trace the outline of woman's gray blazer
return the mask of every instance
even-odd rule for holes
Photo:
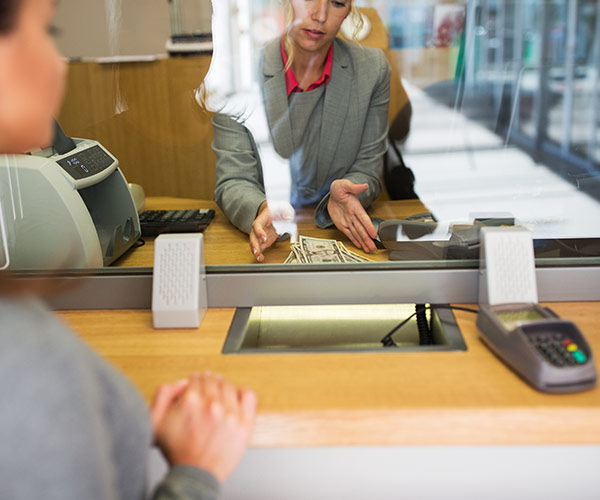
[[[320,178],[325,179],[325,186],[315,186],[316,191],[327,189],[334,179],[345,178],[355,183],[368,183],[369,189],[358,197],[365,208],[381,193],[381,178],[384,154],[387,148],[388,114],[391,68],[382,50],[362,46],[336,38],[334,42],[332,72],[325,90],[324,106],[317,166]],[[216,155],[216,176],[215,199],[218,205],[233,224],[244,232],[249,233],[259,206],[265,199],[262,169],[255,142],[250,132],[243,124],[228,116],[217,113],[213,117],[214,138],[213,149]],[[288,100],[279,38],[265,46],[260,72],[264,103],[274,148],[285,159],[293,154],[292,131],[288,111]],[[320,228],[332,225],[327,211],[328,191],[318,203],[315,213],[315,221]]]

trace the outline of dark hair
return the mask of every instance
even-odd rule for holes
[[[13,29],[16,22],[17,14],[22,0],[0,0],[0,35],[5,34],[9,32]]]

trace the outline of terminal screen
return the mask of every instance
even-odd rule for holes
[[[497,316],[505,326],[508,331],[512,331],[520,325],[544,319],[544,316],[534,309],[523,309],[519,310],[502,312],[498,312]]]

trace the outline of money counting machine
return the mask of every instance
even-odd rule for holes
[[[65,136],[57,125],[57,137],[52,147],[34,154],[17,156],[9,161],[8,182],[3,181],[2,191],[3,207],[5,214],[11,209],[14,217],[12,235],[8,233],[10,269],[52,269],[62,265],[71,268],[89,268],[109,265],[120,256],[138,240],[141,234],[137,211],[126,181],[118,166],[118,160],[97,141],[85,139],[72,139]],[[12,207],[7,207],[6,198],[12,199]]]

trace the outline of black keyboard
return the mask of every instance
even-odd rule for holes
[[[214,217],[215,213],[213,209],[191,209],[187,210],[150,210],[142,212],[139,216],[141,228],[142,236],[155,236],[164,233],[176,233],[201,232],[205,230]]]

